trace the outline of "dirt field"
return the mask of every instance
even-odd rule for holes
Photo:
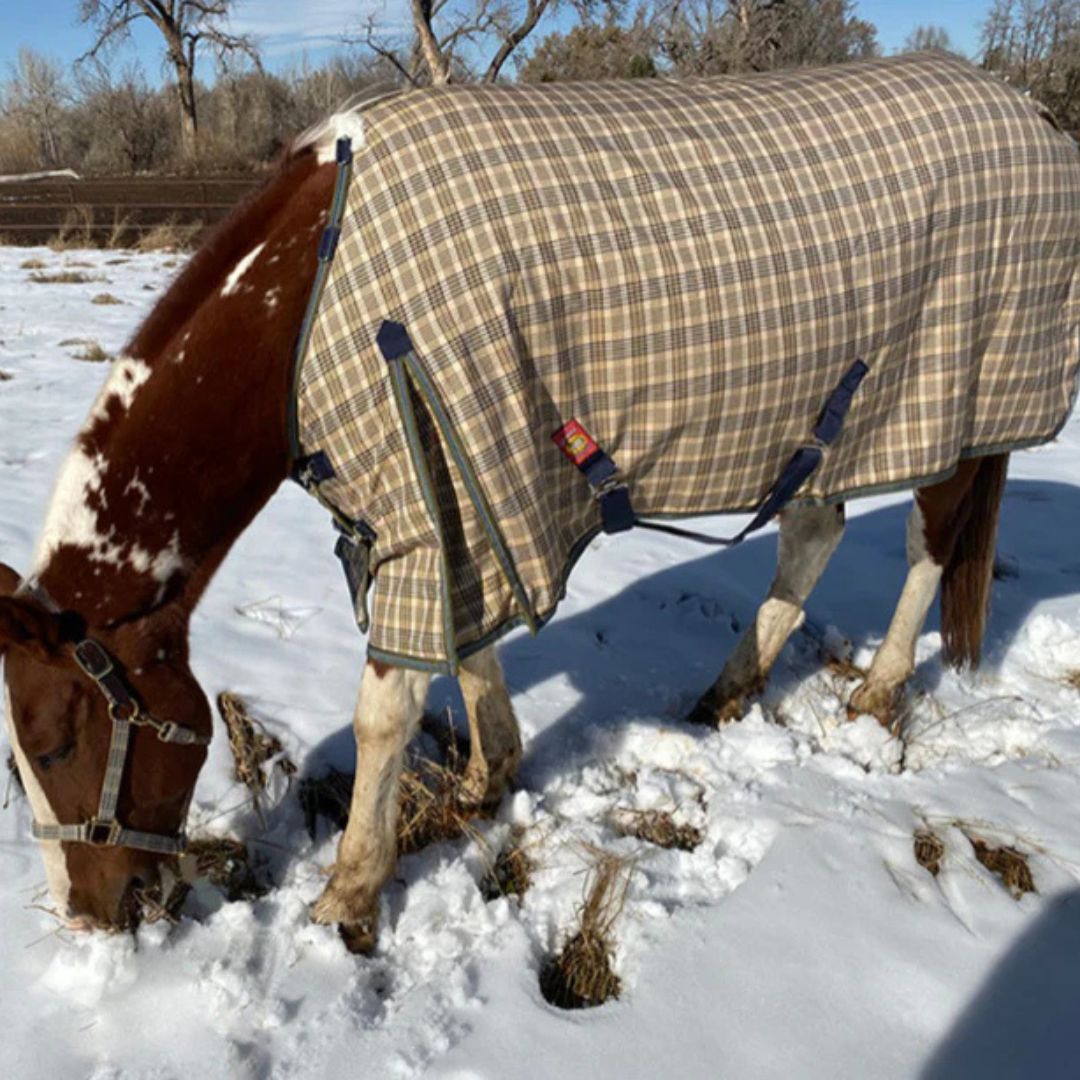
[[[53,180],[23,181],[0,184],[0,237],[5,243],[38,244],[49,241],[62,232],[87,244],[133,243],[155,228],[169,224],[188,230],[217,222],[256,184],[253,179],[198,179],[167,177],[126,177],[85,180]]]

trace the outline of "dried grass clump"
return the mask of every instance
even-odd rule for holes
[[[1075,690],[1080,690],[1080,669],[1072,669],[1065,674],[1062,680],[1065,685]]]
[[[63,270],[50,273],[38,272],[30,274],[29,280],[34,283],[41,284],[83,284],[92,282],[96,279],[80,270]]]
[[[404,770],[400,779],[399,798],[398,848],[400,854],[415,853],[431,844],[465,835],[475,838],[479,835],[472,823],[483,811],[466,806],[463,800],[463,778],[456,755],[452,750],[446,765],[420,758]],[[299,784],[298,795],[309,834],[315,839],[318,818],[325,818],[337,829],[345,828],[348,819],[354,775],[331,768],[322,777],[305,779]]]
[[[91,303],[98,305],[120,305],[124,302],[110,293],[107,292],[98,294],[91,298]]]
[[[703,841],[704,835],[701,830],[688,824],[677,824],[670,812],[659,810],[618,809],[613,815],[612,821],[615,829],[621,836],[630,836],[666,849],[673,849],[689,852],[695,850]]]
[[[622,983],[611,967],[615,946],[613,935],[614,925],[624,906],[630,878],[631,860],[605,852],[594,851],[593,878],[580,913],[580,927],[566,942],[558,954],[549,960],[541,970],[539,982],[542,994],[549,1003],[565,1010],[595,1007],[619,996]]]
[[[262,723],[253,717],[243,699],[230,691],[218,694],[217,707],[228,732],[230,748],[234,761],[233,777],[251,792],[258,810],[259,796],[265,791],[269,778],[269,769],[264,768],[270,763],[270,768],[278,768],[287,777],[293,776],[297,770],[295,765],[284,752],[281,741],[267,731]]]
[[[472,821],[481,815],[481,809],[465,805],[462,771],[456,751],[451,751],[445,765],[421,758],[402,772],[400,787],[400,813],[398,827],[398,849],[401,854],[414,853],[432,844],[468,835],[476,839],[478,835]]]
[[[19,264],[19,268],[23,270],[41,270],[47,268],[47,263],[41,259],[35,258],[28,258]]]
[[[927,828],[914,832],[914,854],[917,862],[935,877],[940,873],[941,863],[945,853],[945,846],[942,840],[932,831]]]
[[[173,219],[154,226],[143,233],[139,238],[135,246],[138,251],[149,252],[168,250],[187,250],[195,246],[195,239],[205,227],[204,223],[180,224]]]
[[[13,378],[12,374],[0,368],[0,382],[4,382],[9,381]]]
[[[1016,900],[1025,894],[1037,892],[1027,858],[1020,852],[1009,846],[992,847],[980,838],[968,837],[978,861],[999,878]]]
[[[54,251],[87,248],[94,246],[94,230],[93,209],[87,206],[77,206],[68,211],[58,231],[48,242],[48,247]]]
[[[501,897],[517,897],[520,901],[531,886],[534,865],[524,844],[525,831],[523,827],[515,826],[480,884],[480,889],[485,901],[492,901]]]
[[[266,894],[269,890],[267,885],[259,879],[246,845],[241,841],[232,837],[206,836],[191,840],[188,845],[187,853],[195,859],[197,876],[208,880],[222,891],[229,902],[256,899]]]
[[[77,352],[72,355],[74,359],[86,362],[112,362],[113,356],[109,353],[96,341],[86,341]]]

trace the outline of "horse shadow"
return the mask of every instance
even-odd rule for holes
[[[610,577],[610,564],[620,558],[620,537],[602,537],[576,568],[563,612],[535,638],[517,630],[501,643],[500,654],[512,694],[538,700],[555,719],[538,729],[523,731],[527,751],[520,778],[529,787],[541,785],[573,764],[585,762],[631,721],[666,726],[680,723],[704,689],[713,682],[743,628],[751,623],[776,569],[776,531],[738,546],[655,570],[655,548],[627,550],[628,568],[645,567],[613,595],[584,607],[580,597],[595,594],[598,570]],[[1066,538],[1080,533],[1080,487],[1052,481],[1014,480],[1006,486],[998,542],[1000,577],[995,583],[983,663],[993,668],[1002,658],[1037,604],[1080,592],[1080,556]],[[840,546],[808,604],[806,625],[794,646],[816,651],[827,627],[835,627],[856,646],[876,644],[885,632],[906,575],[905,530],[910,498],[860,514],[851,514]],[[345,727],[314,747],[306,771],[318,774],[328,765],[351,770],[355,763],[351,728]],[[456,681],[439,677],[428,695],[429,712],[449,716],[457,731],[468,730]],[[937,658],[921,665],[915,680],[921,688],[933,690],[943,671]],[[780,664],[773,676],[773,692],[784,693],[784,679],[799,680]],[[926,629],[938,629],[936,605]]]
[[[989,1077],[1005,1080],[1038,1077],[1042,1080],[1072,1080],[1077,1074],[1075,1055],[1076,1030],[1080,1019],[1080,968],[1075,961],[1080,952],[1080,890],[1073,890],[1051,899],[1037,920],[1010,949],[937,1049],[921,1074],[921,1080],[972,1080]]]

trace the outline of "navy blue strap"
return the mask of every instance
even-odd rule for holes
[[[799,447],[792,455],[781,474],[760,504],[752,520],[743,530],[733,537],[717,537],[663,523],[640,519],[634,514],[626,484],[611,482],[618,469],[609,456],[598,446],[584,462],[575,462],[589,481],[600,504],[602,529],[608,533],[625,531],[635,526],[715,546],[735,546],[770,522],[794,497],[803,485],[819,467],[824,457],[824,450],[838,438],[854,395],[870,368],[858,359],[847,371],[829,397],[813,429],[813,443]]]

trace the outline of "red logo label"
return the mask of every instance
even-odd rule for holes
[[[576,419],[572,419],[552,435],[552,439],[563,453],[574,465],[579,467],[600,449],[598,445]]]

